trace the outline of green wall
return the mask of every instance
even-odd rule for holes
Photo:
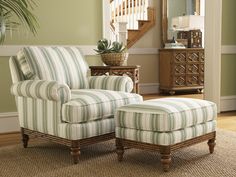
[[[34,11],[38,18],[40,26],[40,28],[36,37],[21,31],[21,32],[13,34],[12,39],[9,35],[5,44],[10,45],[78,45],[96,45],[96,43],[102,36],[102,0],[71,0],[67,1],[63,0],[37,0],[38,5]],[[16,111],[14,97],[10,95],[10,88],[11,82],[10,73],[9,69],[8,62],[9,57],[0,57],[0,112],[12,112]],[[89,64],[94,65],[101,64],[99,57],[95,56],[90,56],[86,58]]]
[[[236,11],[235,9],[236,5],[236,1],[234,0],[223,0],[222,13],[222,45],[236,45],[236,33],[235,35],[236,29],[236,21],[235,19],[236,15]],[[235,80],[236,72],[236,55],[234,54],[235,55],[224,54],[223,56],[222,54],[221,77],[221,96],[225,96],[236,95],[236,78]]]

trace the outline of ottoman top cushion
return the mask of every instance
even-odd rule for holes
[[[115,115],[116,123],[116,127],[130,128],[140,130],[156,131],[165,132],[172,131],[192,126],[213,120],[217,118],[217,113],[216,104],[212,102],[204,100],[197,99],[183,98],[162,98],[160,99],[154,99],[141,102],[137,104],[131,104],[118,108]]]

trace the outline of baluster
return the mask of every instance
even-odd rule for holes
[[[141,19],[141,0],[139,0],[139,19]]]
[[[135,22],[134,16],[135,18],[134,11],[134,0],[132,0],[132,29],[134,29],[134,20]]]
[[[125,14],[125,22],[128,22],[128,17],[127,13],[128,15],[127,10],[127,0],[123,1],[125,2],[125,10],[124,8],[125,12],[124,16]]]
[[[117,22],[120,22],[119,7],[119,0],[115,1],[117,2],[116,6],[117,14]]]
[[[131,4],[130,0],[128,0],[128,28],[131,29],[131,7],[130,4],[131,6],[130,2]]]
[[[138,27],[137,23],[138,17],[138,7],[137,3],[138,5],[138,0],[135,0],[135,26],[136,30]]]
[[[120,2],[121,6],[120,4],[121,10],[120,8],[121,16],[121,21],[123,22],[124,21],[123,14],[123,0],[120,0]]]
[[[141,15],[142,15],[141,19],[144,20],[144,1],[146,0],[140,0],[142,1],[141,4],[141,8],[142,10]]]

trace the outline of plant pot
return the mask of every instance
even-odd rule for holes
[[[104,64],[111,66],[121,66],[127,61],[128,57],[128,53],[104,53],[106,54],[101,54],[101,57]]]

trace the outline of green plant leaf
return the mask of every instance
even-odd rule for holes
[[[4,18],[5,23],[4,25],[6,30],[12,30],[14,29],[21,24],[28,30],[32,32],[35,36],[36,35],[39,25],[35,16],[31,13],[30,9],[31,11],[35,5],[36,5],[34,1],[35,0],[0,0],[0,17],[1,15],[3,19]],[[6,34],[3,35],[3,31],[4,30],[0,29],[1,33],[1,36],[0,43],[3,43]],[[19,21],[20,22],[12,21],[12,19],[13,19],[12,16],[16,16]]]

